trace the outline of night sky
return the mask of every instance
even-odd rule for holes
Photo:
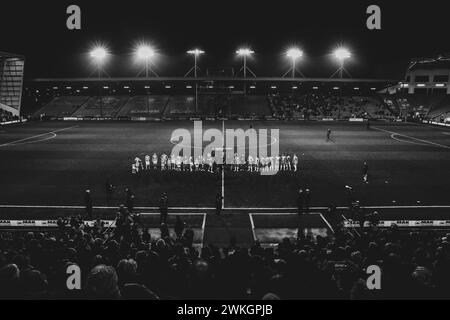
[[[146,40],[158,50],[159,56],[155,62],[157,71],[163,76],[181,76],[192,66],[192,58],[184,53],[188,48],[199,47],[208,53],[199,61],[203,72],[207,69],[212,73],[221,69],[240,68],[241,63],[234,53],[239,46],[247,44],[256,52],[249,66],[258,76],[281,76],[290,66],[283,53],[294,43],[303,49],[305,56],[298,68],[308,77],[328,77],[338,67],[328,54],[341,43],[350,48],[354,56],[347,66],[353,77],[402,78],[410,58],[436,55],[450,52],[448,9],[443,1],[414,2],[401,0],[383,1],[329,1],[315,0],[310,2],[299,0],[225,0],[105,1],[101,0],[81,1],[49,0],[31,1],[17,0],[12,1],[2,1],[0,25],[0,50],[26,55],[26,78],[65,77],[88,77],[92,71],[87,54],[92,44],[99,41],[106,44],[113,54],[106,68],[111,76],[135,76],[140,69],[134,64],[131,53],[137,41]],[[82,12],[82,31],[69,31],[66,27],[66,7],[71,4],[80,5]],[[380,5],[382,12],[382,30],[371,31],[366,28],[366,7],[371,4]]]

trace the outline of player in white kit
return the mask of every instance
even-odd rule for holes
[[[298,170],[298,158],[296,154],[294,154],[293,157],[292,161],[293,165],[293,168],[295,172]]]
[[[152,166],[155,171],[157,169],[158,157],[156,153],[155,152],[152,156]]]
[[[150,168],[150,156],[147,154],[145,157],[145,170],[149,170]]]

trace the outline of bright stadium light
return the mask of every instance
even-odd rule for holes
[[[197,73],[198,69],[197,62],[199,56],[205,53],[205,51],[195,48],[196,49],[189,50],[188,49],[187,54],[195,56],[194,57],[194,65],[185,75],[186,78],[193,70],[194,74],[194,78],[197,78]],[[195,111],[197,114],[198,106],[198,84],[199,83],[195,82]]]
[[[205,51],[198,49],[194,49],[192,50],[188,50],[187,53],[190,54],[195,55],[193,56],[198,56],[205,53]]]
[[[150,68],[150,64],[152,59],[156,54],[155,50],[150,46],[146,44],[139,44],[135,49],[134,53],[137,60],[144,63],[145,65],[145,77],[148,78],[149,76],[149,71],[153,71],[151,72],[156,75],[154,76],[159,76]]]
[[[292,58],[290,59],[295,60],[303,56],[303,51],[297,48],[290,48],[286,53],[287,57]]]
[[[286,72],[283,77],[287,75],[291,70],[292,74],[292,77],[294,80],[296,72],[297,71],[303,76],[303,74],[299,71],[297,70],[296,69],[296,61],[303,56],[303,51],[297,48],[289,48],[291,49],[287,50],[286,55],[288,58],[292,60],[292,65],[291,69]]]
[[[344,71],[345,72],[350,76],[349,72],[344,68],[344,66],[345,60],[351,58],[352,54],[351,53],[348,49],[343,47],[338,47],[333,53],[334,57],[337,59],[340,65],[339,69],[330,77],[333,77],[338,74],[340,78],[343,78]]]
[[[347,59],[351,57],[351,54],[349,50],[345,48],[339,48],[334,51],[334,56],[339,60],[343,60]]]
[[[194,57],[194,65],[185,75],[186,78],[191,72],[194,72],[194,77],[197,78],[197,70],[199,69],[197,65],[197,61],[199,56],[205,53],[205,51],[198,49],[187,50],[187,54],[193,55]]]
[[[150,59],[155,55],[155,51],[149,46],[145,45],[140,45],[136,50],[136,57],[141,60],[145,61]]]
[[[108,51],[105,47],[99,46],[94,48],[90,51],[90,57],[94,59],[96,63],[103,63],[105,59],[106,59],[108,55]]]
[[[101,92],[101,76],[103,71],[102,67],[109,54],[108,49],[104,46],[100,45],[96,45],[90,52],[90,56],[96,64],[98,73],[98,95],[100,107],[100,116],[102,119],[103,115],[103,103],[101,99],[100,100]]]
[[[256,76],[247,66],[247,57],[251,56],[255,52],[249,48],[241,48],[236,51],[236,55],[244,57],[243,58],[243,66],[240,71],[243,70],[244,82],[244,96],[246,93],[246,85],[245,80],[247,76],[247,71],[249,71],[255,78]]]
[[[237,50],[236,53],[237,54],[241,56],[245,56],[243,57],[250,56],[252,54],[254,54],[254,51],[248,48],[241,48]]]

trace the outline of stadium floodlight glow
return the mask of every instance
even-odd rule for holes
[[[192,50],[188,50],[187,53],[190,54],[197,56],[198,56],[205,53],[205,51],[198,49],[194,49]]]
[[[108,50],[105,46],[101,45],[97,45],[89,52],[90,56],[97,66],[98,76],[98,97],[100,101],[100,116],[102,119],[103,115],[103,100],[100,99],[101,93],[101,77],[103,70],[103,65],[109,54]]]
[[[186,73],[184,77],[186,77],[193,71],[195,80],[197,77],[197,73],[198,69],[197,62],[199,56],[205,53],[205,51],[204,51],[197,48],[194,49],[186,51],[188,52],[186,53],[194,56],[194,66]],[[196,80],[195,85],[195,111],[197,114],[198,106],[198,84]]]
[[[351,54],[349,50],[345,48],[339,48],[334,51],[334,56],[339,60],[343,60],[347,59],[351,57]]]
[[[248,48],[241,48],[237,50],[236,53],[237,54],[241,56],[245,56],[243,57],[250,56],[252,54],[254,54],[254,51]]]
[[[145,61],[151,59],[155,54],[155,52],[150,46],[146,45],[140,45],[136,50],[136,57],[141,60]]]
[[[93,48],[90,52],[90,56],[98,63],[103,63],[105,59],[106,59],[108,55],[108,51],[105,47],[100,46]]]
[[[205,53],[206,52],[197,48],[196,49],[188,50],[186,53],[194,56],[194,66],[186,73],[184,77],[186,77],[192,72],[194,72],[194,77],[197,78],[197,70],[199,69],[197,65],[197,61],[199,56]]]
[[[340,48],[335,49],[333,53],[334,56],[338,61],[340,65],[339,69],[330,77],[334,77],[337,73],[341,79],[343,76],[344,72],[348,74],[351,77],[348,71],[344,68],[344,64],[345,60],[351,58],[352,54],[351,53],[347,48],[343,47],[338,47]]]
[[[303,51],[297,48],[290,48],[286,53],[287,57],[291,58],[291,59],[295,60],[303,56]]]
[[[291,48],[287,50],[286,55],[286,56],[292,60],[292,65],[291,69],[286,72],[283,76],[284,77],[290,72],[292,72],[292,77],[294,80],[296,73],[296,71],[301,74],[302,77],[305,77],[304,76],[301,72],[297,70],[296,69],[296,60],[302,57],[303,55],[303,51],[297,48]]]
[[[257,76],[252,72],[250,68],[247,67],[247,57],[248,57],[255,53],[254,51],[249,48],[239,48],[236,52],[237,55],[243,57],[243,67],[239,70],[241,71],[238,72],[243,71],[244,83],[244,97],[246,94],[246,84],[245,80],[247,77],[247,71],[248,71],[255,77]]]
[[[150,64],[152,59],[156,54],[155,50],[149,45],[144,43],[140,43],[136,48],[134,53],[137,60],[144,63],[145,65],[145,77],[148,78],[149,76],[149,71],[152,71],[153,74],[158,77],[158,75],[150,68]]]

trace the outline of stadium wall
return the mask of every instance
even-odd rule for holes
[[[25,60],[23,56],[0,52],[0,108],[12,113],[15,116],[19,116],[22,102],[23,81]]]

